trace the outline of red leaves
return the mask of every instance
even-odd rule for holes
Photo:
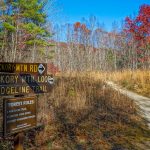
[[[136,41],[143,42],[143,41],[146,42],[150,43],[150,39],[149,41],[150,35],[150,5],[142,5],[140,8],[138,16],[134,19],[132,19],[128,17],[126,17],[125,22],[125,30],[123,30],[127,33],[131,34]]]
[[[81,27],[82,30],[86,30],[86,25],[84,24],[82,24]]]
[[[126,16],[125,21],[127,24],[126,23],[127,27],[129,26],[130,27],[133,23],[133,22],[128,16],[127,18]]]
[[[76,22],[74,25],[74,30],[76,31],[81,27],[81,23],[80,22]]]
[[[134,41],[136,44],[136,49],[137,47],[136,54],[136,60],[140,65],[148,61],[149,61],[149,56],[145,53],[147,48],[146,49],[147,44],[150,44],[150,5],[142,5],[140,8],[138,15],[138,16],[133,19],[126,17],[125,22],[125,26],[124,31],[127,36],[128,46],[130,46],[129,42],[132,41]]]
[[[147,36],[147,40],[146,38],[148,44],[149,42],[150,44],[150,36],[148,38]]]
[[[137,52],[137,54],[142,54],[144,52],[142,50],[138,49]]]
[[[137,58],[138,60],[138,62],[144,63],[145,59],[144,61],[144,58]]]
[[[59,68],[52,63],[48,63],[47,65],[47,69],[48,73],[55,75],[55,74],[59,72]]]
[[[76,22],[74,25],[74,30],[76,31],[80,31],[84,33],[85,34],[90,34],[91,31],[87,28],[85,24],[81,24],[80,22]]]
[[[147,5],[145,4],[141,6],[140,9],[139,14],[141,14],[141,15],[146,17],[150,17],[150,5]]]

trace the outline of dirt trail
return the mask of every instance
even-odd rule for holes
[[[140,109],[140,113],[145,120],[147,121],[149,127],[150,129],[150,98],[145,97],[137,94],[128,90],[122,88],[116,84],[110,81],[107,81],[106,84],[115,90],[118,91],[123,94],[127,96],[133,100],[134,100],[137,105],[138,105]]]

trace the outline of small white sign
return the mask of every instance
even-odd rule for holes
[[[38,71],[40,74],[44,74],[43,73],[45,70],[45,68],[43,64],[40,64],[38,67]]]
[[[52,84],[50,85],[54,84],[54,78],[50,77],[47,79],[47,80],[49,84]]]

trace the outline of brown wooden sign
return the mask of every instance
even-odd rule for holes
[[[0,65],[0,72],[16,73],[25,73],[36,74],[43,75],[47,74],[47,64],[45,63],[7,63],[1,62]]]
[[[4,85],[17,84],[21,84],[25,83],[29,84],[36,83],[51,83],[49,84],[53,83],[51,82],[53,79],[52,75],[37,75],[25,74],[19,73],[21,74],[11,73],[0,73],[0,85]]]
[[[52,88],[52,85],[51,85],[47,83],[41,84],[34,83],[32,84],[23,84],[7,85],[0,85],[0,96],[18,95],[27,95],[31,93],[39,94],[46,93],[50,92]]]
[[[25,94],[33,93],[37,94],[44,93],[48,93],[50,90],[53,84],[53,77],[52,79],[51,75],[36,75],[24,74],[6,73],[0,73],[0,96],[17,95],[22,94],[26,95]]]
[[[37,124],[36,119],[37,121],[36,114],[36,101],[35,97],[19,98],[20,97],[16,98],[10,98],[4,99],[4,136],[6,136],[12,134],[29,129],[35,127],[36,127]]]
[[[1,62],[0,65],[0,96],[18,95],[27,95],[31,93],[39,94],[43,93],[47,93],[51,91],[54,80],[52,76],[51,75],[47,75],[47,64],[43,63],[5,63]],[[20,97],[16,98],[8,98],[3,100],[3,109],[0,107],[3,112],[0,114],[5,114],[0,116],[0,120],[3,120],[4,128],[3,126],[4,132],[4,136],[10,135],[15,133],[22,132],[22,131],[36,127],[36,101],[35,97],[28,97],[26,98]],[[0,126],[0,133],[2,129],[2,126]]]

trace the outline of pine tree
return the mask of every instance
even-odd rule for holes
[[[18,61],[22,60],[22,57],[27,55],[28,53],[31,57],[30,61],[35,61],[35,58],[36,50],[40,48],[41,47],[49,46],[49,44],[47,41],[51,36],[51,35],[45,26],[46,24],[46,19],[47,17],[44,11],[44,7],[45,7],[47,1],[45,0],[1,0],[0,3],[1,3],[0,14],[1,15],[0,20],[0,43],[1,59],[4,61]]]

